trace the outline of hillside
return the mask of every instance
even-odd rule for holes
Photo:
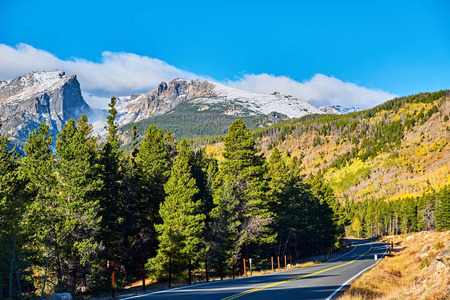
[[[429,232],[425,231],[416,234],[395,236],[393,237],[395,245],[394,250],[391,255],[389,255],[378,265],[378,270],[374,268],[357,279],[345,293],[338,299],[342,300],[367,299],[449,299],[450,295],[450,232]],[[387,238],[385,242],[390,242]]]
[[[289,120],[267,128],[255,131],[254,135],[258,138],[259,148],[265,156],[269,157],[273,147],[277,147],[283,152],[302,158],[304,175],[321,173],[342,203],[346,200],[358,201],[368,199],[397,199],[420,195],[428,189],[438,190],[450,182],[450,138],[449,121],[450,107],[449,90],[433,93],[427,93],[394,99],[372,109],[344,115],[317,115]],[[220,144],[207,145],[207,151],[220,157]],[[196,141],[202,145],[205,141]]]
[[[177,140],[186,139],[191,139],[207,137],[226,134],[233,121],[239,118],[243,120],[249,129],[253,130],[266,127],[287,119],[287,116],[276,112],[269,114],[263,114],[257,115],[251,114],[243,105],[233,105],[233,109],[239,110],[239,115],[227,114],[231,107],[222,103],[215,103],[207,106],[197,102],[188,101],[179,104],[169,112],[158,116],[153,117],[134,123],[126,124],[120,128],[120,134],[124,149],[128,149],[131,141],[131,129],[133,125],[136,125],[138,136],[138,141],[142,140],[148,127],[152,124],[165,131],[171,131]]]

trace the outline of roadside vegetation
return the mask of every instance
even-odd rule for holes
[[[395,245],[392,254],[387,256],[378,266],[378,270],[374,268],[364,274],[352,284],[348,290],[338,300],[381,299],[409,299],[442,300],[450,298],[450,231],[439,232],[429,231],[423,231],[418,233],[393,236]],[[391,237],[385,240],[387,243]],[[445,257],[442,253],[447,252]]]

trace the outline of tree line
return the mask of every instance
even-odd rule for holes
[[[447,186],[439,191],[430,190],[425,192],[420,197],[410,197],[389,201],[381,199],[362,201],[355,203],[350,201],[342,207],[341,217],[346,226],[346,233],[357,237],[372,237],[384,235],[403,234],[425,230],[436,230],[441,231],[450,230],[450,187]]]
[[[322,253],[339,245],[345,225],[339,216],[342,209],[331,190],[319,175],[305,178],[301,175],[301,160],[283,154],[275,148],[268,161],[258,154],[254,137],[241,119],[234,121],[224,139],[224,160],[219,162],[201,150],[193,151],[186,141],[176,142],[172,134],[152,126],[148,128],[142,141],[138,144],[136,128],[132,129],[132,148],[127,153],[120,149],[115,98],[112,98],[106,127],[108,134],[102,143],[92,133],[92,127],[86,116],[67,122],[54,142],[45,121],[29,135],[22,156],[9,147],[7,136],[0,136],[0,296],[5,298],[42,297],[57,292],[67,291],[75,293],[105,289],[110,285],[110,265],[114,261],[118,274],[115,284],[122,286],[133,281],[140,275],[142,264],[146,266],[147,277],[160,278],[171,268],[173,273],[180,278],[186,277],[187,267],[200,267],[208,259],[210,269],[230,271],[233,259],[238,263],[243,257],[263,261],[271,256],[291,255],[299,257]]]

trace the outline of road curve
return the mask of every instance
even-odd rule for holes
[[[383,258],[388,248],[384,243],[356,240],[351,240],[356,247],[351,252],[324,263],[307,267],[277,272],[265,275],[238,279],[234,280],[219,281],[189,286],[127,298],[127,300],[186,299],[193,300],[220,299],[224,300],[275,299],[332,299],[338,291],[350,285],[352,281],[375,264],[374,256]]]

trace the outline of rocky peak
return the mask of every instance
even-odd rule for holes
[[[69,76],[65,76],[65,72],[61,70],[57,70],[52,72],[32,72],[24,76],[18,77],[11,80],[0,82],[0,120],[3,125],[1,129],[2,134],[6,133],[10,135],[11,142],[21,147],[25,142],[29,133],[37,128],[44,119],[55,136],[61,130],[63,125],[71,118],[77,119],[83,114],[90,114],[91,110],[82,97],[79,83],[75,75]]]
[[[177,78],[167,83],[165,82],[161,82],[156,89],[153,90],[146,94],[143,94],[137,97],[131,97],[118,103],[119,121],[120,124],[126,124],[131,122],[135,122],[165,113],[180,103],[194,98],[209,97],[215,96],[213,90],[216,85],[208,81],[192,80],[188,81],[183,79]]]

